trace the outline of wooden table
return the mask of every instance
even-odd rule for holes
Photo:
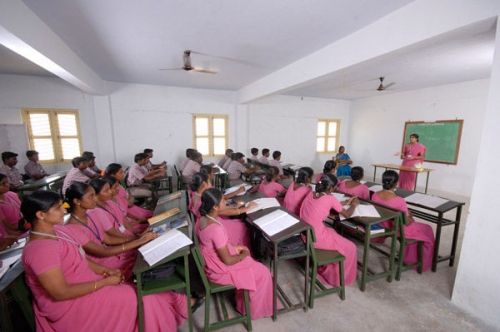
[[[276,207],[257,211],[247,215],[246,220],[254,227],[258,229],[271,250],[271,260],[273,284],[273,320],[277,320],[277,314],[294,310],[298,308],[302,308],[307,312],[308,296],[308,277],[310,253],[308,247],[311,240],[310,226],[306,223],[302,221],[272,236],[268,236],[257,227],[254,223],[255,220],[268,214],[278,209],[280,209],[288,213],[286,210],[280,207]],[[305,256],[305,264],[304,269],[305,273],[304,294],[304,302],[293,304],[284,291],[278,284],[278,262],[286,260],[299,258]],[[278,255],[278,247],[280,243],[298,234],[306,234],[306,241],[304,250],[294,254]],[[278,311],[277,306],[279,296],[284,308]]]
[[[63,181],[67,173],[66,171],[61,171],[31,182],[27,182],[23,185],[17,188],[17,190],[21,196],[27,191],[33,191],[41,189],[49,190],[51,185],[55,184],[56,182]]]
[[[360,264],[361,268],[361,274],[360,287],[361,291],[365,291],[367,282],[386,277],[388,282],[391,282],[394,277],[396,270],[395,259],[398,228],[402,226],[401,213],[396,211],[391,210],[376,204],[372,204],[381,216],[377,218],[373,217],[356,217],[347,219],[347,220],[363,227],[364,231],[351,230],[350,234],[354,235],[357,238],[362,240],[363,244],[363,258]],[[373,273],[368,270],[368,262],[370,247],[374,247],[370,239],[379,238],[381,237],[391,237],[391,247],[389,257],[389,267],[387,271],[379,273]],[[386,229],[385,232],[372,235],[370,229],[371,225],[378,224],[392,219],[394,227],[390,230]],[[340,226],[345,230],[350,229],[345,226]],[[339,225],[343,225],[340,221]]]
[[[409,208],[413,215],[430,222],[436,224],[436,231],[432,267],[432,271],[435,272],[437,268],[437,263],[444,261],[449,261],[449,266],[453,266],[455,260],[462,209],[465,204],[466,203],[449,200],[447,202],[437,207],[431,207],[408,202]],[[450,254],[445,256],[439,256],[439,250],[442,227],[454,225],[452,244]],[[398,188],[395,193],[400,197],[404,198],[413,194],[415,192]],[[454,220],[444,218],[444,214],[456,209]],[[369,187],[378,183],[373,182],[368,182],[365,184]]]
[[[425,168],[417,168],[405,166],[394,164],[371,164],[374,168],[374,172],[373,181],[376,181],[376,175],[377,169],[378,167],[383,168],[386,170],[389,169],[403,171],[411,172],[415,172],[416,174],[415,184],[414,191],[416,191],[417,182],[419,173],[425,173],[427,174],[426,178],[426,182],[425,189],[424,193],[427,193],[428,189],[429,175],[432,170],[433,172],[433,169]]]

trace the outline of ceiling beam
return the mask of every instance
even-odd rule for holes
[[[6,1],[0,1],[0,43],[20,55],[71,84],[85,92],[92,94],[106,94],[107,90],[105,81],[103,80],[91,69],[65,44],[61,38],[57,35],[20,0],[10,0]]]
[[[323,48],[260,79],[242,88],[238,92],[239,103],[247,103],[274,94],[283,93],[289,90],[314,83],[327,75],[351,66],[426,40],[447,32],[487,19],[498,16],[500,12],[500,0],[416,0],[350,35]]]

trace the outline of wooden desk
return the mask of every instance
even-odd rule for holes
[[[399,227],[402,225],[401,214],[400,212],[394,211],[376,204],[372,204],[377,210],[380,216],[379,218],[365,217],[356,217],[347,219],[347,220],[363,227],[365,231],[352,230],[348,233],[353,234],[355,238],[362,239],[363,245],[363,258],[361,264],[361,272],[362,270],[360,285],[361,292],[366,289],[366,283],[375,280],[386,277],[388,282],[391,282],[394,277],[396,270],[395,260],[397,236]],[[371,273],[368,268],[369,249],[374,246],[371,242],[372,239],[381,237],[391,237],[391,247],[389,257],[389,267],[387,271],[379,273]],[[385,230],[385,232],[372,235],[370,229],[371,225],[377,224],[390,220],[394,220],[394,226],[392,230]],[[342,229],[350,229],[338,222],[339,226],[340,224]]]
[[[66,171],[61,171],[32,182],[28,182],[16,189],[22,197],[26,191],[33,191],[41,189],[50,190],[50,186],[56,183],[56,182],[63,181],[67,173]]]
[[[437,207],[430,207],[408,202],[409,208],[413,215],[430,222],[436,224],[436,231],[432,267],[432,271],[435,272],[437,268],[437,263],[449,260],[449,266],[453,266],[454,264],[458,239],[462,209],[465,203],[448,200],[449,201]],[[454,225],[452,244],[450,254],[445,256],[439,256],[439,250],[442,227]],[[409,196],[415,192],[398,188],[395,193],[400,197],[404,198]],[[454,220],[444,218],[444,214],[453,210],[456,209]],[[377,184],[375,182],[365,182],[368,187]]]
[[[184,289],[187,297],[187,303],[189,331],[193,331],[193,324],[190,300],[191,296],[189,273],[189,263],[188,259],[190,252],[190,246],[183,247],[171,255],[163,259],[153,266],[149,266],[140,253],[138,254],[133,271],[133,272],[136,277],[137,299],[138,305],[138,319],[139,331],[144,331],[144,309],[142,297],[151,294],[173,290],[179,290]],[[149,271],[175,260],[180,263],[177,267],[175,273],[171,276],[165,279],[148,281],[147,283],[144,283],[143,278],[143,274],[148,271]]]
[[[284,308],[279,310],[279,313],[287,312],[299,308],[303,308],[307,312],[308,296],[308,277],[310,252],[308,250],[311,239],[310,226],[306,223],[302,221],[272,236],[268,236],[257,227],[253,222],[257,219],[274,211],[280,209],[286,212],[283,208],[276,207],[257,211],[247,215],[246,219],[253,227],[259,231],[271,250],[271,259],[273,283],[273,320],[276,320],[278,312],[277,306],[277,302],[279,295]],[[278,284],[278,265],[279,261],[293,259],[305,256],[305,264],[304,269],[305,273],[304,294],[304,303],[293,304]],[[282,255],[278,255],[278,247],[280,243],[298,234],[306,234],[306,242],[303,251],[294,254]]]
[[[371,164],[374,168],[374,172],[373,181],[376,181],[376,175],[377,169],[378,167],[383,168],[386,170],[389,169],[403,171],[411,172],[415,172],[416,173],[416,177],[414,191],[416,191],[417,182],[419,173],[425,173],[427,174],[426,179],[426,183],[424,193],[427,193],[428,189],[429,175],[432,170],[433,172],[433,169],[425,168],[418,168],[403,166],[395,164]]]

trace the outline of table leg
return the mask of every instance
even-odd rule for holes
[[[443,214],[444,213],[439,213],[438,216],[435,241],[432,265],[432,272],[436,272],[438,260],[439,249],[441,233]]]
[[[377,166],[374,166],[374,169],[373,182],[376,182],[376,176]]]
[[[138,273],[137,276],[137,294],[138,314],[138,318],[139,332],[143,332],[144,330],[144,308],[142,298],[142,273]]]
[[[305,271],[305,275],[304,296],[304,311],[308,310],[309,297],[308,290],[308,280],[310,265],[309,266],[310,254],[309,246],[311,239],[310,231],[309,228],[306,232],[307,236],[306,237],[306,254]]]
[[[453,266],[454,265],[456,250],[458,239],[458,238],[462,208],[462,205],[461,205],[457,207],[457,211],[455,221],[454,229],[452,246],[450,259],[449,266]]]
[[[277,267],[278,259],[278,248],[277,244],[273,244],[274,249],[273,258],[274,262],[273,263],[273,318],[272,316],[273,321],[276,321],[277,317],[277,305],[278,291],[277,287],[278,277],[278,271]]]
[[[416,192],[417,185],[418,179],[418,174],[420,173],[416,172],[415,171],[416,176],[415,181],[414,190],[412,191]]]
[[[394,222],[393,233],[391,241],[391,248],[389,260],[389,270],[390,274],[387,279],[388,282],[392,282],[392,281],[395,277],[396,266],[395,261],[396,248],[397,236],[399,229],[399,227],[402,227],[402,223],[401,218],[402,220],[402,215],[400,214],[398,218],[395,218]]]
[[[430,172],[428,170],[427,172],[426,181],[425,190],[425,194],[427,194],[428,189],[428,185]]]
[[[369,225],[365,225],[365,233],[364,250],[363,254],[362,271],[360,290],[365,291],[367,279],[368,267],[369,246],[370,244],[370,227]]]

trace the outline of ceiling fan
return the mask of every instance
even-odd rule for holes
[[[189,50],[185,50],[183,53],[183,66],[178,68],[163,68],[158,70],[180,70],[197,72],[200,73],[215,74],[218,72],[209,69],[198,67],[193,67],[191,63],[191,54],[202,54]]]
[[[386,77],[379,77],[380,84],[379,85],[377,89],[375,90],[379,91],[383,91],[387,89],[395,84],[394,82],[389,83],[386,85],[383,84],[384,78]]]

